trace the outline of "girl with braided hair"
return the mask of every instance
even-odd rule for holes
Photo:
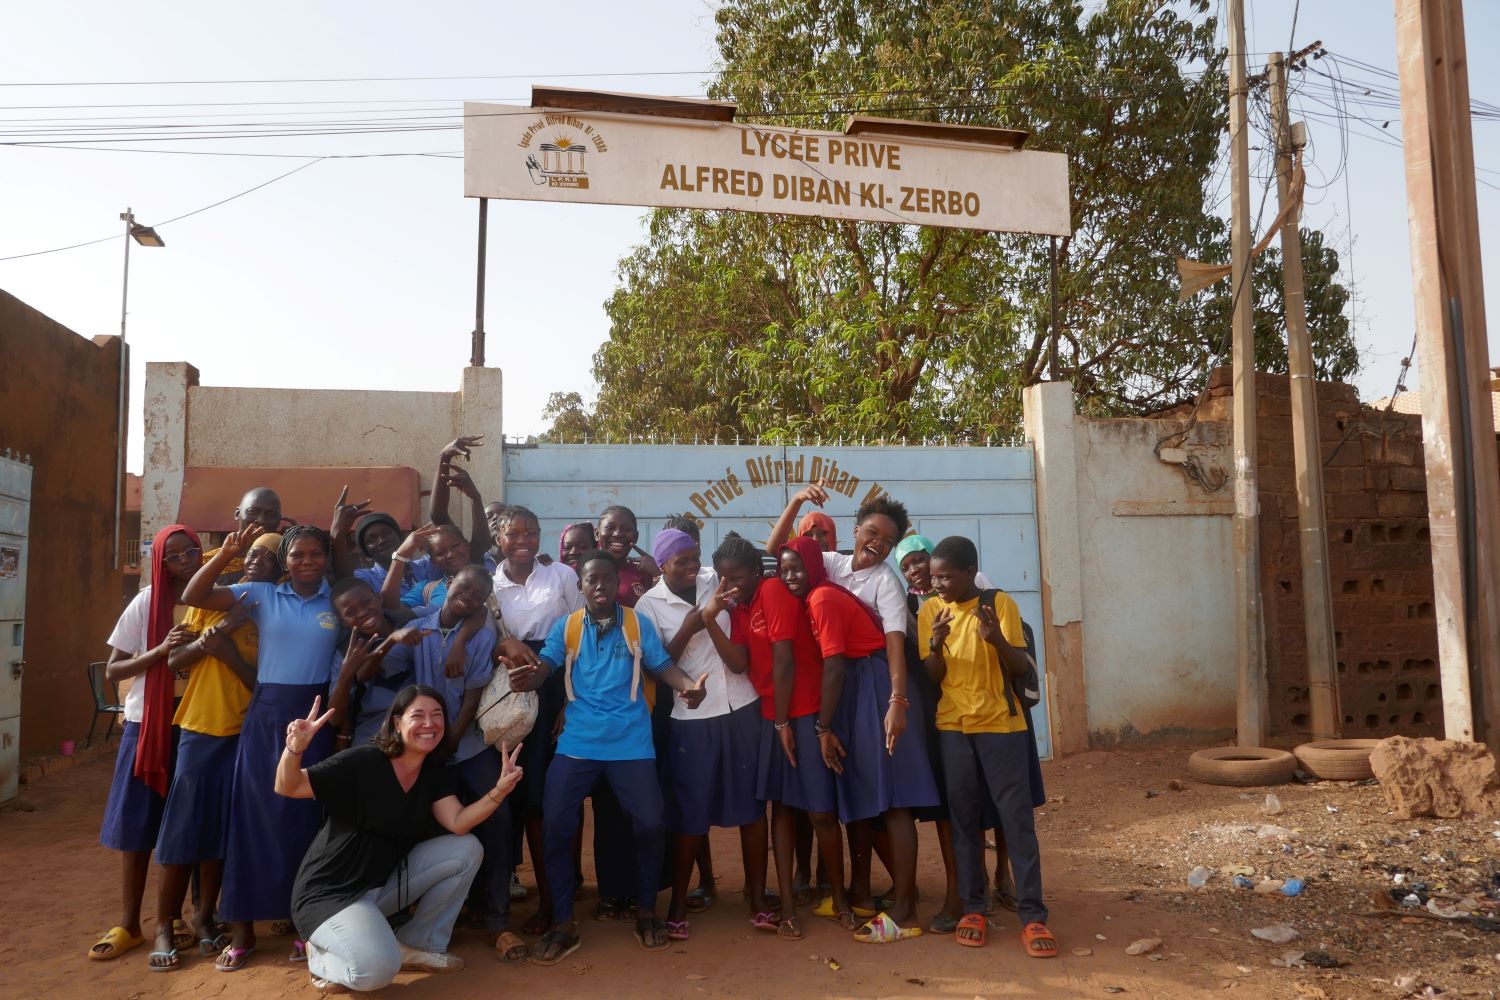
[[[220,953],[216,966],[222,972],[237,972],[257,946],[252,922],[284,920],[290,916],[292,888],[298,865],[317,832],[321,816],[316,802],[279,797],[274,790],[275,767],[289,724],[303,716],[315,697],[327,697],[332,657],[338,637],[338,620],[331,604],[327,571],[332,546],[329,534],[310,525],[294,525],[283,533],[277,556],[284,578],[280,583],[246,582],[226,587],[215,584],[224,564],[245,552],[265,528],[253,523],[228,536],[221,548],[190,581],[180,599],[189,606],[226,611],[239,601],[260,632],[256,686],[243,721],[236,756],[220,915],[232,924],[231,943]],[[304,765],[314,764],[332,752],[332,732],[320,731],[305,750]],[[305,961],[305,945],[295,941],[290,960]]]

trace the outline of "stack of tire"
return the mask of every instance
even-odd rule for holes
[[[1359,781],[1374,777],[1368,758],[1379,741],[1371,739],[1314,740],[1298,746],[1291,752],[1267,747],[1218,747],[1198,751],[1189,757],[1188,768],[1191,778],[1207,784],[1247,787],[1280,784],[1291,780],[1298,769],[1320,780],[1339,781]]]

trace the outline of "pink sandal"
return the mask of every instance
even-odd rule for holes
[[[758,930],[776,933],[779,927],[779,915],[771,911],[756,912],[751,921],[754,928]]]
[[[690,939],[689,923],[687,920],[677,921],[667,920],[664,922],[667,929],[668,940],[686,941]]]

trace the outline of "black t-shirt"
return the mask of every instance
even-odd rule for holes
[[[432,803],[459,792],[453,770],[427,758],[409,792],[402,789],[390,758],[377,748],[369,745],[348,749],[308,768],[309,783],[326,816],[297,873],[292,895],[292,919],[302,939],[307,940],[323,922],[371,890],[384,885],[416,844],[439,832],[431,813]]]

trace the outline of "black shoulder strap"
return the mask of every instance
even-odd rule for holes
[[[1002,663],[1000,671],[1002,676],[1003,689],[1008,709],[1012,717],[1020,714],[1016,704],[1011,675],[1004,668]],[[997,611],[996,600],[1001,591],[996,588],[982,589],[980,599],[982,603]]]

